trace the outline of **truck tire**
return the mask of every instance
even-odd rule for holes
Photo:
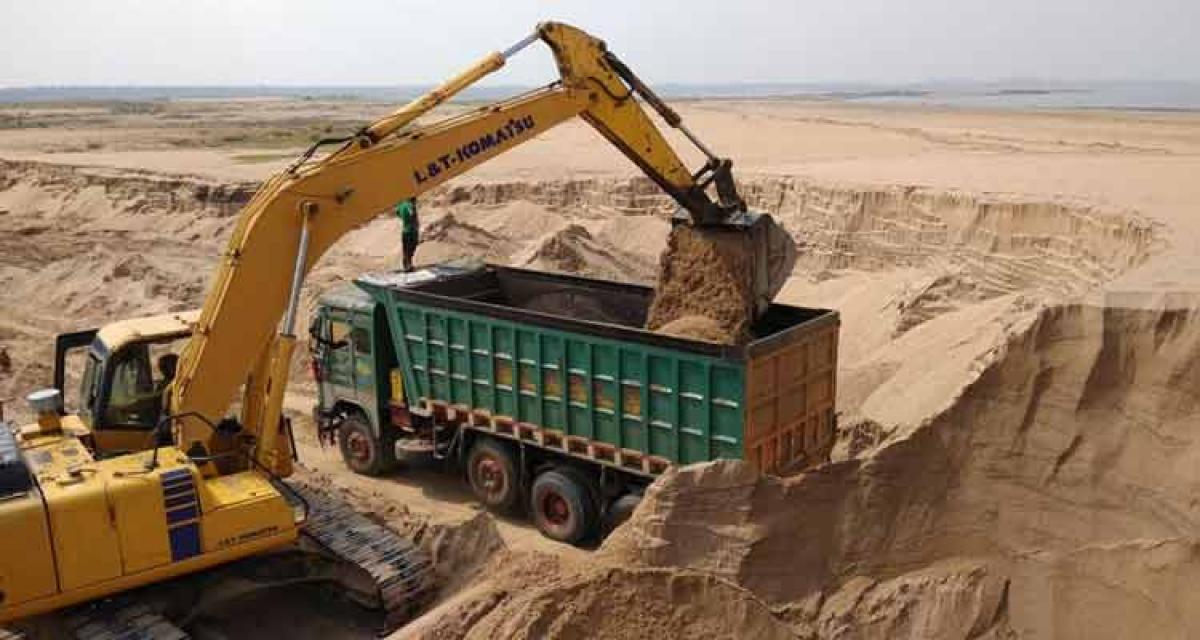
[[[377,476],[391,469],[396,462],[393,442],[388,438],[376,438],[367,420],[358,413],[351,413],[341,420],[337,433],[339,447],[345,464],[353,471],[362,475]]]
[[[472,491],[476,498],[490,510],[502,513],[511,512],[518,501],[521,491],[516,465],[510,448],[488,437],[477,438],[467,457],[467,477]]]
[[[541,473],[533,483],[530,499],[530,511],[537,529],[548,538],[573,545],[579,543],[595,532],[598,522],[596,504],[586,478],[569,468],[556,468]]]
[[[642,496],[634,493],[628,493],[619,497],[610,504],[605,514],[603,525],[603,531],[606,536],[619,526],[629,519],[635,509],[642,499]]]

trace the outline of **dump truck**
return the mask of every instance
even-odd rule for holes
[[[719,459],[744,459],[768,474],[803,468],[827,460],[834,439],[837,347],[840,322],[836,311],[773,304],[755,321],[751,342],[734,346],[668,336],[643,329],[654,290],[644,286],[495,265],[436,265],[413,272],[368,274],[322,295],[310,323],[311,362],[319,393],[313,416],[321,433],[336,441],[347,466],[362,474],[386,473],[401,456],[426,455],[453,462],[462,470],[476,498],[490,508],[507,512],[524,504],[538,529],[549,538],[571,543],[588,540],[628,516],[647,484],[670,467]]]

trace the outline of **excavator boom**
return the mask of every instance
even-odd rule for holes
[[[690,224],[751,227],[758,219],[747,214],[733,184],[729,161],[717,158],[684,127],[680,119],[595,37],[561,23],[542,23],[533,34],[505,52],[490,54],[460,75],[364,129],[332,153],[313,162],[311,152],[290,169],[267,181],[241,214],[203,308],[195,332],[182,355],[170,405],[177,415],[199,414],[214,422],[224,414],[240,384],[246,383],[241,423],[259,439],[259,461],[280,475],[290,472],[288,453],[277,432],[282,393],[294,340],[294,323],[299,284],[310,269],[339,238],[404,199],[415,197],[577,116],[591,124],[679,203]],[[561,80],[543,88],[425,126],[412,126],[416,119],[504,64],[505,60],[538,38],[551,47],[558,65]],[[700,171],[690,171],[640,105],[638,95],[696,144],[707,159]],[[217,437],[201,420],[180,419],[175,440],[184,450],[213,452]],[[718,196],[715,202],[706,190],[714,182]],[[291,279],[285,266],[294,266]]]

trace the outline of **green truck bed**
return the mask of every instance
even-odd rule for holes
[[[403,388],[399,395],[411,410],[434,416],[437,421],[462,424],[641,474],[654,476],[670,466],[723,458],[745,458],[767,473],[825,461],[834,439],[838,313],[776,304],[755,324],[753,340],[746,345],[728,346],[665,336],[642,329],[653,290],[640,286],[490,265],[477,269],[431,268],[412,274],[369,274],[356,281],[385,311]]]

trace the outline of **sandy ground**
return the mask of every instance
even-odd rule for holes
[[[833,464],[790,479],[760,478],[734,463],[683,470],[660,481],[632,522],[595,552],[548,544],[520,520],[497,520],[479,513],[453,475],[419,465],[379,481],[353,476],[308,437],[300,439],[308,478],[344,488],[395,527],[437,539],[447,567],[445,602],[406,632],[413,637],[721,635],[779,637],[1196,637],[1200,631],[1192,585],[1200,574],[1196,537],[1200,410],[1200,220],[1200,115],[1187,113],[1005,112],[877,107],[779,100],[688,102],[679,108],[691,128],[734,162],[750,205],[773,214],[797,238],[801,256],[781,300],[837,309],[842,315],[838,400],[842,429]],[[307,137],[343,130],[386,107],[359,102],[242,101],[0,110],[0,343],[12,365],[0,361],[0,399],[13,399],[48,379],[53,334],[119,317],[195,306],[237,210],[261,179],[285,164]],[[570,122],[424,198],[422,262],[462,255],[650,283],[667,235],[671,203],[585,125]],[[314,272],[304,298],[308,306],[323,287],[398,260],[397,225],[385,217],[346,237]],[[287,406],[306,413],[310,386],[299,379]]]

